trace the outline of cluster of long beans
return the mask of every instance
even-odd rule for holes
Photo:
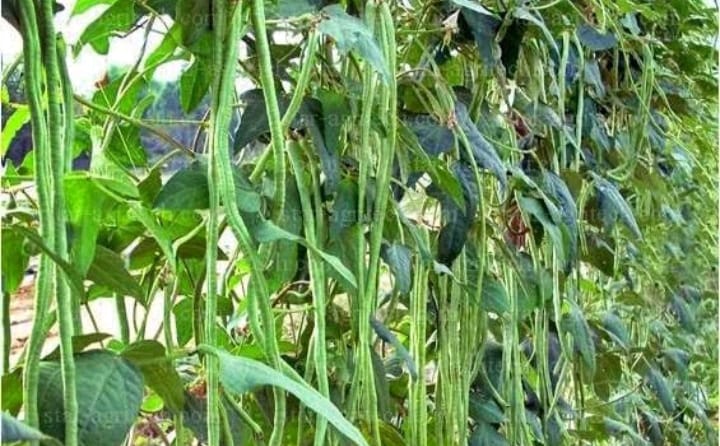
[[[69,100],[70,87],[65,66],[63,42],[55,33],[52,0],[37,2],[22,0],[16,3],[24,49],[25,86],[30,109],[35,159],[35,179],[38,196],[40,231],[45,243],[60,259],[67,260],[68,254],[65,224],[65,206],[63,178],[68,167],[69,149],[73,143],[73,127],[72,104]],[[47,331],[48,310],[54,293],[59,322],[62,380],[63,384],[65,425],[65,445],[77,445],[78,413],[72,341],[73,332],[80,329],[78,297],[74,300],[62,270],[50,260],[49,256],[43,255],[40,262],[35,299],[35,310],[24,370],[24,398],[26,421],[32,426],[38,426],[39,419],[37,409],[39,361],[42,347]],[[47,109],[43,105],[43,73],[45,80],[45,91],[47,98]]]

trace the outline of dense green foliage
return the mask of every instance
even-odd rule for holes
[[[24,59],[3,72],[3,174],[2,281],[3,304],[2,433],[5,438],[48,441],[48,435],[69,445],[167,444],[362,444],[405,445],[718,444],[717,211],[717,12],[698,0],[394,1],[229,0],[77,0],[72,14],[79,15],[99,4],[105,8],[67,52],[76,55],[86,46],[106,55],[114,40],[134,31],[164,35],[158,48],[143,48],[134,66],[113,69],[90,99],[74,95],[67,75],[65,45],[52,26],[53,0],[3,1],[3,15],[23,34]],[[10,363],[10,304],[33,258],[39,258],[32,336],[19,360]],[[116,319],[121,332],[111,335],[81,322],[81,309],[104,297],[116,300],[116,313],[93,316]],[[153,77],[159,65],[178,60],[188,61],[176,84],[162,86]],[[61,348],[43,356],[48,330],[58,324]],[[160,330],[151,332],[147,309],[160,300]],[[91,159],[87,170],[71,170],[71,160],[83,154]],[[32,152],[20,160],[27,147],[26,123],[32,127]],[[237,80],[254,86],[240,92]]]

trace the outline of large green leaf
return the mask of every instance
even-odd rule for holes
[[[71,245],[71,255],[73,263],[81,275],[85,275],[94,258],[98,235],[103,218],[111,201],[107,195],[99,189],[92,178],[85,175],[67,174],[64,179],[64,186],[66,194],[66,203],[68,210],[68,219],[72,230]]]
[[[87,275],[87,279],[92,281],[99,285],[104,285],[123,296],[131,296],[142,301],[144,293],[137,281],[127,270],[123,258],[115,252],[98,244],[96,248],[93,261],[89,267]]]
[[[325,261],[350,284],[354,287],[358,286],[354,274],[336,257],[326,252],[311,244],[303,238],[287,231],[274,224],[272,221],[264,220],[256,229],[254,236],[259,242],[264,243],[282,240],[288,240],[299,244],[311,250],[318,255]]]
[[[142,340],[129,345],[122,351],[121,356],[134,364],[141,370],[146,385],[156,392],[163,400],[166,406],[171,410],[177,412],[181,411],[185,403],[184,386],[180,377],[174,367],[171,359],[167,358],[165,347],[157,341],[151,340]]]
[[[171,177],[156,196],[153,207],[157,209],[176,210],[196,210],[207,209],[209,205],[209,192],[207,180],[207,164],[205,159],[195,161],[185,168],[178,171]],[[250,184],[237,167],[233,167],[233,173],[238,207],[241,211],[250,212],[259,211],[261,199],[258,193],[253,190]]]
[[[127,360],[107,351],[97,350],[79,354],[75,356],[77,396],[79,410],[78,429],[78,441],[81,446],[117,446],[122,443],[135,420],[142,402],[143,390],[143,380],[140,371]],[[60,364],[56,362],[42,362],[40,366],[38,409],[40,415],[40,430],[63,441],[65,433],[64,404]]]
[[[204,58],[196,58],[188,68],[183,73],[180,78],[180,102],[185,113],[189,113],[196,108],[207,94],[212,78],[211,61]]]
[[[224,387],[233,393],[242,394],[256,389],[261,386],[270,385],[282,388],[295,396],[306,406],[325,418],[342,434],[357,444],[362,445],[368,444],[356,427],[352,425],[332,403],[304,382],[298,382],[259,362],[250,359],[234,356],[228,353],[209,347],[209,352],[218,356],[220,363],[220,380]]]
[[[75,53],[77,55],[84,45],[89,43],[97,53],[104,55],[108,53],[109,45],[109,38],[114,34],[129,31],[137,19],[134,0],[117,0],[98,18],[87,27],[81,35],[76,46]]]
[[[358,18],[348,15],[340,5],[335,4],[323,8],[322,12],[325,17],[318,26],[319,31],[333,39],[338,49],[344,53],[355,51],[362,57],[380,74],[382,79],[387,82],[394,73],[390,73],[378,44],[369,28]]]

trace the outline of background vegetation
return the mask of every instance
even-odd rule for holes
[[[52,25],[59,5],[47,0],[3,1],[3,16],[23,34],[24,58],[3,68],[2,389],[2,441],[60,442],[69,445],[170,444],[359,444],[406,445],[716,444],[718,407],[717,262],[717,10],[688,0],[388,1],[247,0],[79,0],[72,15],[102,4],[103,12],[70,47]],[[164,38],[157,48],[143,48],[135,65],[110,69],[91,98],[74,95],[65,62],[87,45],[104,55],[114,40],[139,29],[147,35],[159,29]],[[18,360],[10,361],[11,304],[30,264],[36,265],[33,331]],[[161,84],[153,76],[157,67],[174,60],[188,61],[177,83]],[[100,325],[82,322],[95,299],[115,300],[115,313],[94,314]],[[147,329],[153,302],[163,308],[158,332]],[[48,354],[43,347],[53,327],[59,329],[60,347]],[[116,319],[120,333],[103,333],[102,320]],[[239,90],[238,80],[255,86]]]

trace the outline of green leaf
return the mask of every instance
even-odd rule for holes
[[[494,148],[484,137],[477,128],[468,113],[467,107],[463,103],[458,101],[455,105],[455,116],[460,128],[470,144],[469,148],[472,153],[475,160],[480,166],[491,171],[499,181],[503,189],[507,187],[506,168]],[[460,153],[464,154],[464,151]]]
[[[391,74],[388,69],[382,53],[372,33],[361,20],[346,13],[340,5],[334,4],[323,8],[322,12],[325,17],[318,26],[318,31],[332,38],[340,52],[345,53],[355,51],[369,63],[380,75],[385,82],[389,82]]]
[[[281,240],[289,240],[301,244],[315,253],[325,260],[330,266],[354,287],[358,286],[354,274],[336,257],[312,245],[303,238],[297,235],[291,233],[281,228],[268,220],[263,220],[257,227],[254,235],[258,242],[265,243]]]
[[[135,420],[142,402],[143,390],[143,380],[140,371],[127,360],[107,351],[97,350],[79,354],[75,356],[77,395],[79,409],[78,430],[78,438],[80,446],[116,446],[122,443]],[[64,404],[60,364],[56,362],[41,362],[40,369],[38,410],[40,414],[40,430],[63,441],[65,435]]]
[[[470,393],[469,402],[469,416],[477,422],[482,422],[492,424],[499,424],[506,421],[506,417],[502,410],[492,398],[488,398],[481,394],[476,392]]]
[[[75,47],[74,51],[76,56],[78,55],[83,46],[89,43],[96,52],[102,55],[107,55],[109,47],[109,38],[114,34],[129,31],[137,18],[135,7],[135,1],[131,0],[118,0],[98,18],[87,27],[81,35]]]
[[[178,0],[176,9],[175,22],[179,24],[181,31],[181,38],[184,46],[190,47],[211,31],[212,18],[211,13],[211,0]]]
[[[617,212],[623,222],[633,234],[637,238],[642,238],[641,232],[630,207],[624,199],[614,184],[603,178],[594,172],[589,172],[594,180],[596,189],[602,198],[607,201],[608,205]]]
[[[518,205],[524,212],[538,220],[547,234],[549,235],[557,252],[561,264],[567,260],[563,238],[561,230],[554,222],[548,211],[545,202],[535,198],[518,195],[517,200]]]
[[[15,417],[23,406],[23,370],[21,367],[17,367],[11,372],[3,375],[0,384],[2,391],[2,397],[0,400],[3,412],[8,412]]]
[[[341,128],[350,115],[349,108],[346,96],[332,90],[322,89],[315,93],[319,101],[322,112],[320,123],[323,130],[324,140],[328,150],[332,153],[338,153]]]
[[[91,333],[87,334],[75,335],[72,338],[72,348],[74,354],[80,353],[86,348],[91,345],[102,341],[112,336],[106,333]],[[49,354],[42,359],[46,361],[59,361],[61,357],[60,346],[58,346]]]
[[[596,369],[595,354],[595,346],[586,320],[580,308],[573,304],[572,310],[564,318],[562,323],[564,330],[572,335],[573,339],[574,350],[578,352],[584,364],[590,371],[593,375]]]
[[[189,113],[196,108],[207,94],[212,79],[211,60],[204,58],[195,58],[191,65],[184,71],[180,78],[180,101],[182,108],[185,113]]]
[[[156,66],[165,61],[169,60],[175,51],[182,38],[181,34],[182,30],[181,26],[177,23],[173,23],[169,31],[164,36],[161,42],[148,56],[144,63],[145,68]]]
[[[332,208],[332,212],[329,218],[330,225],[329,234],[331,240],[338,239],[342,234],[344,230],[352,226],[358,222],[357,209],[358,192],[356,182],[348,178],[342,180],[339,184],[336,196]]]
[[[282,388],[295,396],[305,405],[327,420],[341,433],[349,439],[360,445],[367,445],[366,441],[356,427],[351,424],[331,402],[305,383],[296,381],[283,375],[277,371],[259,362],[245,358],[233,356],[228,353],[211,347],[208,351],[218,356],[220,363],[220,380],[224,387],[235,394],[243,394],[265,385],[270,385]]]
[[[478,193],[474,175],[470,168],[465,164],[458,162],[453,165],[452,171],[462,187],[465,204],[465,209],[460,208],[450,196],[440,195],[442,214],[442,219],[445,223],[440,232],[438,238],[437,259],[439,263],[449,267],[461,252],[467,239],[468,233],[474,221],[478,203]],[[431,188],[427,190],[429,195],[437,197],[438,193]]]
[[[485,422],[481,422],[474,429],[468,441],[468,446],[508,446],[508,443],[504,436],[497,431],[493,426]]]
[[[165,347],[157,341],[151,340],[143,340],[131,344],[121,352],[121,356],[134,364],[141,370],[146,385],[159,395],[167,407],[174,412],[181,411],[185,403],[184,387],[183,382],[174,367],[171,359],[167,358]]]
[[[412,115],[403,119],[403,123],[410,128],[417,138],[421,148],[430,156],[436,156],[447,152],[453,148],[455,139],[452,130],[446,126],[441,125],[433,118],[429,115]]]
[[[13,141],[14,138],[17,133],[30,119],[29,107],[25,106],[18,106],[12,114],[7,119],[2,128],[2,133],[0,136],[1,141],[0,146],[0,156],[4,157]]]
[[[100,226],[111,200],[102,190],[98,188],[93,179],[85,175],[70,173],[64,177],[64,185],[66,196],[66,204],[68,211],[68,222],[72,230],[71,245],[71,255],[73,263],[81,275],[85,275],[93,260]]]
[[[29,262],[29,253],[24,249],[25,239],[20,233],[8,230],[5,226],[0,234],[1,238],[1,263],[2,273],[1,277],[2,283],[2,292],[10,294],[16,291],[22,282]]]
[[[567,255],[568,267],[577,257],[577,247],[579,235],[577,209],[574,199],[565,181],[554,173],[547,170],[543,172],[543,189],[556,203],[559,207],[562,220],[568,231],[569,239],[569,249]]]
[[[668,416],[672,416],[675,412],[676,407],[674,398],[665,378],[660,371],[653,367],[650,367],[647,371],[645,378],[647,383],[658,399],[665,412]]]
[[[418,371],[415,362],[410,354],[405,347],[389,329],[379,321],[372,316],[370,319],[370,324],[373,329],[380,339],[392,345],[395,349],[398,355],[406,364],[411,377],[414,381],[418,379]]]
[[[495,50],[497,46],[495,42],[496,35],[501,23],[499,19],[491,15],[476,11],[473,9],[463,7],[461,10],[462,19],[466,22],[472,34],[480,56],[481,61],[486,69],[491,69],[495,67],[497,62],[496,52]]]
[[[602,327],[620,347],[627,349],[630,345],[630,337],[623,321],[613,312],[607,311],[602,318]]]
[[[577,30],[577,35],[581,43],[587,48],[593,51],[601,51],[613,48],[617,45],[617,39],[614,34],[610,32],[604,33],[585,23],[582,23]]]
[[[176,172],[162,188],[155,199],[153,207],[157,209],[176,210],[196,210],[207,209],[209,205],[209,192],[207,180],[207,164],[204,158],[193,162],[187,167]],[[256,212],[260,209],[261,199],[258,193],[253,190],[251,185],[244,177],[237,167],[233,166],[233,176],[235,185],[238,208],[242,211],[249,212]]]
[[[95,251],[95,255],[93,261],[88,270],[87,279],[92,281],[99,285],[103,285],[108,287],[122,296],[132,296],[139,300],[143,300],[144,296],[144,292],[136,280],[127,270],[123,258],[115,252],[100,245],[98,245]]]
[[[2,438],[2,443],[7,443],[33,441],[52,441],[53,444],[61,444],[60,442],[47,436],[41,432],[27,425],[4,412],[2,414],[2,422],[0,432],[0,438]]]
[[[487,9],[478,2],[470,0],[452,0],[452,3],[463,7],[479,13],[494,17],[497,16]]]
[[[502,283],[488,276],[483,278],[482,287],[482,299],[481,307],[483,310],[492,312],[500,316],[504,315],[510,311],[510,306],[505,289]]]
[[[4,228],[4,231],[10,230],[18,233],[24,237],[46,255],[50,257],[54,263],[60,267],[66,275],[70,285],[74,289],[72,290],[80,296],[85,294],[82,278],[72,264],[69,263],[56,254],[53,250],[48,247],[40,236],[34,230],[17,225],[13,225],[8,228]]]
[[[380,255],[383,260],[389,267],[395,279],[395,289],[402,294],[406,294],[410,292],[412,285],[411,252],[406,246],[398,243],[383,244]]]
[[[192,298],[184,298],[173,307],[172,311],[175,324],[176,341],[177,341],[179,347],[183,347],[193,338],[193,302]]]
[[[106,4],[111,4],[116,2],[119,0],[78,0],[75,4],[71,15],[76,15],[81,14],[95,6]]]

